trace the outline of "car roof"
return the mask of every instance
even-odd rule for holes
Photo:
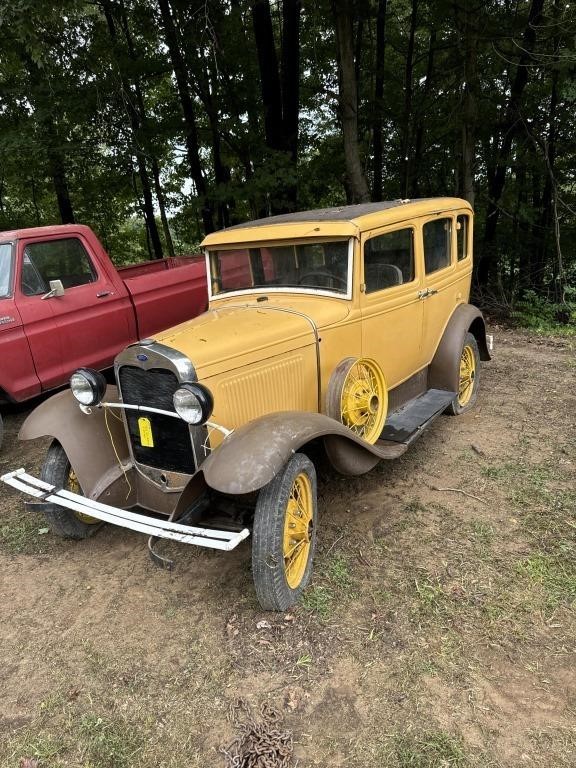
[[[202,244],[204,246],[227,245],[242,242],[311,237],[349,237],[374,228],[424,215],[450,211],[463,208],[471,212],[471,205],[463,199],[443,197],[445,198],[423,198],[411,200],[401,199],[302,211],[272,216],[242,223],[207,235]]]

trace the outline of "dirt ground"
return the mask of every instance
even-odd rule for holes
[[[281,711],[285,720],[275,728],[293,732],[292,766],[450,768],[454,766],[576,766],[575,600],[576,596],[576,365],[573,342],[495,328],[495,359],[482,367],[482,392],[475,410],[459,418],[442,417],[401,460],[381,464],[367,476],[351,479],[324,472],[321,476],[319,546],[314,580],[302,603],[288,614],[266,614],[258,608],[250,581],[250,540],[229,554],[174,548],[178,568],[169,574],[149,562],[144,537],[108,526],[86,542],[61,541],[48,531],[43,517],[24,512],[21,496],[0,488],[0,766],[19,766],[22,758],[35,758],[40,766],[192,768],[226,765],[221,751],[239,732],[227,718],[230,703],[242,696],[256,715],[265,702]],[[21,410],[6,416],[6,441],[0,453],[0,473],[21,466],[38,472],[47,444],[18,444],[16,434],[26,414]]]

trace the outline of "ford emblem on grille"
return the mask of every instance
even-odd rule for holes
[[[140,353],[140,354],[137,355],[137,359],[140,361],[144,362],[148,360],[148,356],[145,354]]]

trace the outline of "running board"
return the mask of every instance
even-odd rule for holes
[[[229,551],[233,549],[243,540],[249,536],[250,532],[247,528],[237,531],[229,531],[183,525],[178,523],[154,518],[146,515],[132,512],[101,503],[63,489],[58,488],[28,474],[22,468],[1,476],[0,481],[43,502],[53,503],[72,511],[82,513],[106,522],[126,528],[157,538],[163,538],[207,548]]]
[[[384,428],[381,434],[380,439],[400,444],[408,445],[420,436],[420,435],[436,418],[442,414],[456,396],[456,392],[435,389],[431,389],[422,395],[410,401],[400,408],[388,415]]]

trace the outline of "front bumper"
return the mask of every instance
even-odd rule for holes
[[[239,531],[229,531],[185,525],[118,508],[92,500],[64,489],[60,489],[26,473],[22,468],[0,476],[0,481],[43,502],[53,503],[70,510],[81,513],[118,526],[126,528],[157,538],[163,538],[207,548],[229,551],[233,549],[243,540],[249,536],[250,531],[246,528]]]

